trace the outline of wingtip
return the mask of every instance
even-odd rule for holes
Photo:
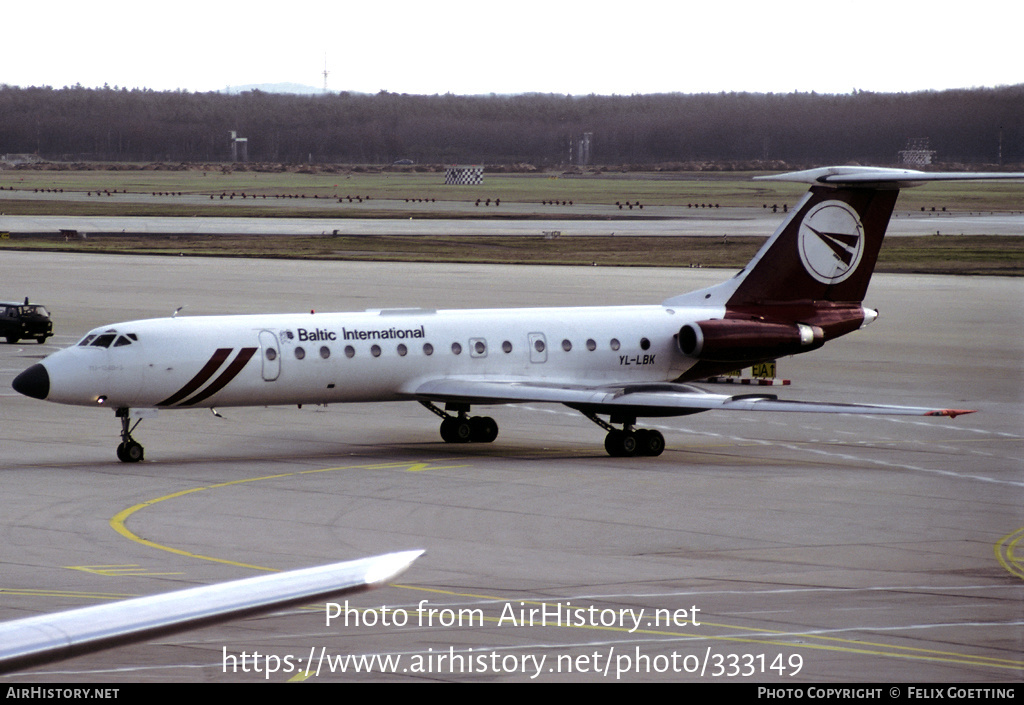
[[[422,548],[413,550],[397,552],[376,557],[372,559],[373,563],[366,572],[366,583],[373,586],[379,586],[389,581],[403,572],[418,558],[426,552]]]
[[[948,409],[929,411],[926,416],[943,416],[951,418],[955,418],[960,415],[964,415],[974,413],[978,410]]]

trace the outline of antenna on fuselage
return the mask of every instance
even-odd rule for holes
[[[175,309],[171,316],[171,318],[176,318],[177,314],[186,307],[186,305],[182,305]]]

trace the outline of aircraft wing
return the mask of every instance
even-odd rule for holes
[[[287,607],[378,587],[404,571],[424,551],[412,550],[170,592],[0,623],[0,673],[10,672],[112,647],[248,616],[275,611]]]
[[[638,416],[674,416],[716,410],[835,413],[886,415],[955,416],[974,412],[970,410],[921,407],[779,400],[775,395],[754,393],[732,395],[714,394],[691,385],[670,383],[645,383],[595,386],[559,385],[514,381],[447,378],[424,382],[415,389],[414,396],[419,400],[477,404],[491,404],[533,402],[559,403],[592,413],[627,414]]]

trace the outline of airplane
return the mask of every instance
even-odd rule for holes
[[[877,319],[878,312],[862,305],[899,189],[936,181],[1022,179],[1024,173],[955,173],[849,166],[820,168],[756,178],[809,184],[809,190],[744,269],[723,283],[649,305],[505,309],[440,310],[420,308],[369,310],[365,312],[177,317],[133,321],[94,328],[76,345],[55,353],[20,373],[12,384],[23,395],[53,402],[114,409],[122,425],[117,457],[124,462],[142,461],[145,451],[132,434],[139,423],[159,410],[378,401],[416,401],[441,418],[440,435],[447,443],[494,442],[499,428],[491,416],[470,416],[472,406],[532,402],[559,403],[578,411],[605,431],[605,450],[613,457],[658,456],[666,443],[660,431],[636,427],[638,418],[681,416],[711,410],[730,410],[939,416],[954,417],[972,410],[882,405],[786,401],[769,394],[715,394],[692,384],[708,377],[818,348]]]
[[[407,569],[424,551],[410,550],[192,588],[36,616],[0,623],[0,674],[26,669],[102,650],[250,616],[259,615],[297,605],[380,587]]]

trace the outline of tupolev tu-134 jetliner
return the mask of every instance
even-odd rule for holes
[[[874,320],[878,313],[861,305],[900,188],[941,180],[1023,179],[1024,173],[937,173],[865,167],[829,167],[758,178],[809,183],[810,190],[747,266],[726,282],[651,305],[562,308],[451,310],[390,309],[348,313],[175,317],[119,323],[91,330],[77,345],[54,353],[15,377],[13,388],[24,395],[53,402],[114,409],[122,427],[117,456],[126,463],[143,460],[143,447],[131,436],[140,420],[159,409],[416,400],[441,418],[440,435],[448,443],[494,441],[499,429],[492,417],[470,416],[471,406],[529,402],[560,403],[578,411],[608,432],[604,446],[611,456],[656,456],[666,444],[660,431],[635,427],[638,418],[680,416],[711,410],[774,411],[955,417],[969,410],[780,400],[769,394],[713,394],[691,384],[710,376],[817,348]]]

